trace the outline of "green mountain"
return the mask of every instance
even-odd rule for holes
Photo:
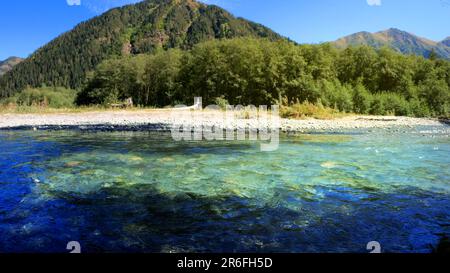
[[[11,57],[3,61],[0,61],[0,76],[13,69],[12,68],[18,64],[23,61],[23,59],[18,57]]]
[[[213,5],[208,5],[191,0],[148,0],[136,4],[113,9],[99,16],[80,24],[70,31],[65,33],[41,48],[13,69],[0,78],[0,97],[7,97],[29,86],[54,85],[78,89],[84,82],[87,73],[95,68],[100,62],[113,56],[154,52],[159,49],[176,48],[187,49],[200,42],[213,39],[240,37],[246,36],[253,37],[266,37],[272,40],[281,39],[280,35],[261,25],[234,16],[225,10]]]
[[[450,41],[448,38],[440,43],[416,36],[410,33],[393,28],[387,30],[374,33],[365,32],[361,32],[344,37],[334,42],[335,45],[340,48],[345,48],[354,45],[368,45],[377,48],[387,46],[405,54],[410,54],[421,55],[428,58],[433,51],[442,58],[450,59]]]

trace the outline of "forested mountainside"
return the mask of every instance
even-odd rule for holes
[[[37,87],[42,85],[59,86],[78,89],[84,83],[86,74],[104,60],[116,56],[144,53],[151,53],[161,49],[176,48],[187,49],[200,42],[213,39],[248,36],[255,37],[266,37],[273,40],[280,39],[280,35],[261,25],[240,18],[236,18],[224,9],[211,5],[207,5],[191,0],[147,0],[136,4],[113,9],[99,16],[80,24],[72,30],[60,36],[38,50],[14,69],[3,76],[0,80],[0,97],[8,97],[28,86]]]

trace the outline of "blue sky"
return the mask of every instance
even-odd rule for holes
[[[373,32],[393,27],[408,31],[433,40],[441,40],[450,35],[450,0],[203,0],[203,2],[220,5],[234,14],[263,24],[282,34],[300,43],[315,43],[333,40],[352,33],[364,30]],[[0,5],[0,60],[13,56],[26,57],[38,48],[64,32],[69,30],[79,23],[101,13],[109,8],[135,2],[139,0],[1,0]]]

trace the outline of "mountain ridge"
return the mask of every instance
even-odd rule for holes
[[[331,42],[339,48],[345,48],[349,46],[366,45],[378,48],[385,46],[390,47],[404,54],[411,54],[420,55],[428,58],[432,52],[436,53],[439,57],[450,60],[450,48],[446,43],[450,44],[450,39],[448,38],[440,42],[433,41],[399,29],[393,28],[372,33],[365,31],[355,33],[341,38],[333,42]]]
[[[446,46],[450,47],[450,36],[440,42],[440,44],[444,44]]]

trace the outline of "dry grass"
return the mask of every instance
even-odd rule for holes
[[[155,110],[155,108],[146,108],[136,107],[123,109],[117,108],[98,106],[84,106],[80,107],[60,108],[56,108],[37,106],[23,106],[12,104],[8,105],[0,105],[0,114],[47,114],[70,113],[75,113],[98,112],[123,111],[134,111],[151,110]]]
[[[0,114],[53,114],[76,113],[101,112],[122,111],[132,112],[147,111],[165,111],[170,109],[161,109],[137,107],[123,109],[100,106],[90,106],[63,108],[56,108],[37,106],[21,106],[13,104],[5,105],[0,105]],[[353,114],[339,112],[338,110],[305,102],[307,103],[299,103],[288,106],[280,106],[280,114],[282,118],[297,119],[306,119],[311,118],[329,120],[350,116]],[[248,118],[249,114],[248,109],[244,108],[242,111],[242,118]]]
[[[321,105],[317,105],[307,102],[303,103],[298,103],[288,106],[282,106],[280,109],[280,113],[281,117],[285,118],[296,119],[305,119],[310,118],[330,120],[332,119],[341,118],[346,116],[353,115],[348,113],[344,113],[332,108],[325,107]]]

